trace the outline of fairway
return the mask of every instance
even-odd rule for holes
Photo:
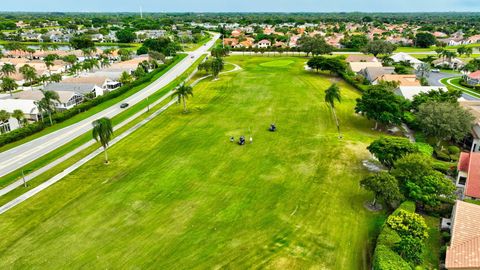
[[[100,156],[33,198],[0,216],[0,269],[69,269],[73,268],[96,269],[204,269],[221,268],[238,269],[261,268],[286,269],[367,269],[373,239],[384,216],[367,212],[362,204],[372,196],[360,188],[359,181],[367,173],[360,162],[370,156],[365,147],[378,135],[371,130],[372,124],[354,113],[355,100],[360,94],[337,78],[304,71],[305,58],[237,57],[225,59],[242,67],[241,71],[221,75],[218,81],[205,80],[194,88],[194,96],[188,100],[189,113],[183,115],[181,106],[173,107],[109,150],[110,164],[104,165]],[[344,138],[339,141],[331,111],[324,101],[324,91],[333,82],[339,82],[343,98],[337,109]],[[242,135],[253,136],[253,143],[240,146],[229,141],[230,136],[237,138]],[[278,126],[278,132],[268,132],[268,126],[274,122]]]

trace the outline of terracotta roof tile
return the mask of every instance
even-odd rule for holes
[[[480,206],[462,201],[457,201],[455,206],[453,220],[452,234],[450,246],[447,248],[446,259],[446,269],[480,269]]]

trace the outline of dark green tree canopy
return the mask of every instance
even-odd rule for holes
[[[333,47],[331,45],[327,44],[323,37],[319,35],[317,35],[313,37],[307,36],[305,36],[299,39],[298,44],[299,42],[299,47],[303,52],[307,53],[307,57],[311,52],[311,54],[316,55],[328,54],[332,52],[333,51]]]
[[[136,40],[136,35],[133,30],[129,29],[123,29],[121,30],[116,32],[116,36],[119,42],[122,43],[130,43]]]
[[[76,36],[71,39],[70,42],[71,47],[78,50],[80,49],[93,48],[95,47],[95,45],[91,38],[89,36],[85,35],[80,35],[82,36]]]
[[[417,110],[421,104],[423,104],[427,102],[442,102],[457,103],[459,98],[462,96],[462,92],[458,90],[454,89],[450,89],[447,91],[440,89],[434,90],[436,89],[432,89],[432,90],[426,93],[421,93],[417,95],[415,95],[412,102],[411,101],[412,109]]]
[[[401,137],[381,137],[370,144],[367,148],[382,164],[388,168],[392,168],[397,160],[408,154],[415,153],[419,152],[418,146],[412,143],[408,139]]]
[[[403,199],[403,195],[400,191],[397,179],[390,174],[386,172],[380,172],[380,173],[373,175],[363,179],[360,183],[365,189],[374,193],[374,202],[371,204],[375,205],[377,199],[385,200],[383,201],[391,206]]]
[[[372,54],[376,57],[380,54],[390,55],[391,54],[396,50],[396,46],[393,44],[387,41],[381,40],[374,40],[369,42],[363,47],[362,52],[363,52],[367,54]]]
[[[417,47],[426,48],[436,44],[436,37],[430,33],[424,32],[420,33],[418,33],[415,37],[415,44]]]
[[[441,102],[429,101],[419,106],[418,111],[415,115],[420,129],[428,136],[436,137],[439,145],[442,140],[449,140],[460,141],[469,133],[473,125],[474,118],[471,113],[461,107],[457,103],[445,102]]]
[[[357,99],[357,104],[355,108],[355,112],[365,115],[367,118],[386,125],[395,124],[400,124],[403,114],[404,100],[397,96],[391,91],[380,85],[369,87],[362,96],[363,97]]]

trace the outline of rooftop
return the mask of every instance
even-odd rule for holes
[[[447,249],[446,258],[446,269],[480,269],[480,206],[462,201],[457,201],[453,213],[453,226],[451,232],[451,238],[450,245]]]

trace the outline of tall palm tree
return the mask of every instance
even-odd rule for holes
[[[11,97],[12,95],[12,91],[18,88],[18,84],[12,78],[8,77],[3,77],[1,80],[0,88],[5,92],[7,92],[7,90],[10,94]]]
[[[104,149],[105,161],[105,163],[109,163],[108,158],[107,149],[109,145],[109,143],[113,135],[113,128],[112,123],[110,119],[106,117],[103,117],[92,122],[93,127],[92,134],[93,138],[98,142],[100,142]]]
[[[52,115],[55,111],[56,110],[56,106],[55,101],[60,102],[58,93],[53,91],[44,90],[42,92],[44,96],[40,101],[36,102],[35,103],[40,111],[43,113],[48,113],[50,122],[50,125],[53,125]]]
[[[5,63],[2,67],[0,71],[1,72],[3,76],[9,77],[11,75],[16,72],[16,69],[14,65],[9,63]]]
[[[38,78],[35,68],[27,64],[19,68],[20,73],[24,76],[25,80],[31,84],[31,87],[33,91],[33,82]]]
[[[417,76],[420,78],[428,78],[430,74],[430,65],[426,63],[423,63],[419,65],[416,70]]]
[[[18,121],[19,125],[23,126],[23,125],[26,121],[23,111],[19,109],[15,109],[17,110],[14,110],[12,114],[10,115]]]
[[[178,104],[183,103],[184,113],[188,112],[187,111],[187,108],[186,101],[188,98],[188,96],[193,96],[193,88],[190,86],[185,85],[185,83],[184,83],[178,87],[174,92],[172,96],[172,98],[177,97]]]
[[[325,102],[330,105],[330,106],[332,110],[333,114],[336,123],[338,134],[339,132],[339,137],[341,137],[339,122],[336,114],[335,105],[335,101],[341,102],[341,96],[340,89],[337,84],[333,83],[326,91],[325,89]]]

